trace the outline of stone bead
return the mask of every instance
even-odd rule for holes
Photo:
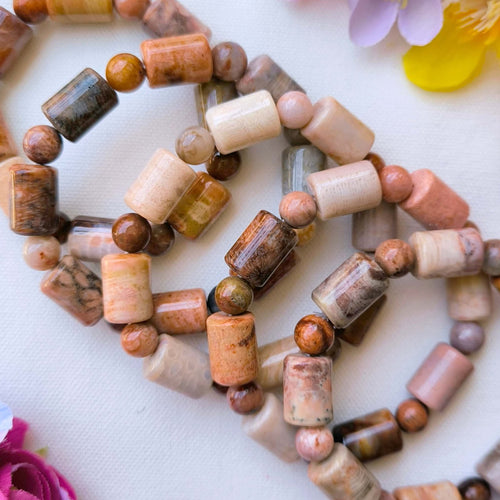
[[[47,18],[48,14],[46,0],[14,0],[13,4],[13,8],[16,15],[24,22],[30,24],[38,24],[42,22]]]
[[[352,245],[358,250],[368,252],[374,252],[379,244],[387,240],[397,237],[397,205],[388,202],[382,201],[377,207],[364,211],[352,214]]]
[[[17,155],[17,148],[13,138],[1,112],[0,113],[0,169],[2,163],[9,158],[13,157]]]
[[[225,256],[225,261],[236,274],[245,280],[253,287],[262,287],[280,264],[292,250],[298,241],[294,230],[267,211],[261,210],[244,231]]]
[[[159,336],[155,327],[146,321],[142,323],[133,323],[125,326],[121,333],[121,345],[127,354],[137,357],[144,357],[152,355],[155,352],[159,342]]]
[[[10,167],[16,165],[25,163],[22,157],[14,156],[0,162],[0,207],[6,216],[9,217],[10,183]]]
[[[248,147],[262,141],[276,137],[281,134],[281,126],[277,109],[270,93],[265,90],[262,90],[212,107],[206,111],[206,119],[208,127],[214,139],[217,149],[223,154],[228,154]]]
[[[291,354],[284,359],[283,368],[283,392],[284,418],[288,423],[298,426],[311,427],[328,424],[333,419],[332,388],[332,360],[326,356],[310,357],[300,354]]]
[[[462,353],[466,355],[476,352],[481,348],[485,340],[485,332],[481,325],[477,323],[469,321],[455,321],[450,332],[450,344]]]
[[[114,7],[119,16],[125,19],[138,19],[142,20],[145,13],[150,4],[150,0],[113,0]]]
[[[112,236],[113,219],[84,216],[77,216],[71,223],[68,238],[68,251],[74,256],[83,261],[89,261],[100,262],[101,258],[108,254],[116,254],[122,252],[114,242]]]
[[[263,286],[254,288],[254,300],[259,300],[265,295],[287,275],[297,264],[300,260],[296,252],[293,249],[278,266],[271,275],[270,277]]]
[[[285,222],[294,228],[300,228],[305,227],[314,222],[317,210],[316,204],[312,196],[301,191],[294,191],[285,195],[280,202],[279,209],[280,215]]]
[[[227,155],[224,155],[215,149],[207,162],[206,167],[207,171],[210,176],[220,181],[226,181],[234,177],[239,170],[241,165],[241,156],[238,152],[234,152]]]
[[[335,332],[330,322],[324,317],[314,314],[309,314],[300,319],[295,327],[294,334],[294,338],[297,345],[303,353],[311,355],[320,355],[327,351],[333,344],[335,337]]]
[[[212,57],[210,48],[207,38],[201,34],[189,34],[179,36],[148,40],[141,42],[141,51],[146,71],[146,75],[151,88],[155,88],[184,83],[201,83],[210,81],[213,72]]]
[[[382,192],[380,182],[376,170],[370,162],[366,161],[359,162],[325,170],[310,174],[307,178],[308,187],[316,202],[318,210],[318,216],[322,221],[330,218],[354,213],[374,208],[382,202]]]
[[[313,106],[309,98],[305,93],[298,91],[292,91],[286,93],[281,96],[277,103],[277,107],[281,122],[283,126],[292,129],[300,129],[306,126],[313,117]]]
[[[214,312],[219,312],[220,310],[216,303],[215,298],[216,287],[213,287],[207,297],[207,306],[209,314],[216,313]]]
[[[358,162],[364,159],[370,151],[375,139],[373,132],[332,97],[324,97],[315,104],[312,120],[301,130],[302,135],[319,149],[341,165]]]
[[[392,414],[387,408],[382,409],[337,425],[332,430],[335,442],[340,442],[346,446],[361,462],[372,460],[401,450],[403,446],[401,431],[396,420]]]
[[[48,12],[51,20],[64,23],[106,23],[113,21],[113,4],[112,0],[46,0]]]
[[[476,275],[453,278],[446,279],[448,311],[449,318],[459,321],[477,321],[484,320],[491,316],[493,308],[492,296],[489,278],[486,274],[481,273]]]
[[[0,79],[4,76],[17,59],[24,48],[31,39],[33,35],[32,29],[23,22],[16,16],[0,6]]]
[[[394,489],[393,494],[396,500],[462,500],[459,492],[455,485],[448,481],[444,481],[438,483],[420,486],[413,486]]]
[[[497,442],[493,449],[489,453],[484,456],[476,466],[476,471],[482,478],[488,482],[490,486],[498,493],[500,493],[500,442]]]
[[[42,105],[42,111],[58,132],[71,142],[76,142],[93,126],[118,104],[118,98],[116,93],[104,79],[92,69],[86,68],[51,98]]]
[[[335,443],[332,454],[326,459],[320,462],[311,462],[308,467],[308,477],[330,500],[380,500],[381,494],[381,490],[380,483],[346,447],[339,443]]]
[[[284,127],[283,130],[284,137],[291,146],[310,145],[310,141],[305,138],[301,133],[300,129],[291,129]]]
[[[151,257],[145,254],[110,254],[103,257],[101,261],[103,292],[104,318],[111,323],[137,323],[149,320],[153,314],[153,302],[150,281],[150,273]]]
[[[115,243],[122,251],[133,253],[138,252],[144,249],[149,242],[151,237],[151,227],[148,221],[143,217],[135,213],[127,213],[117,218],[112,227],[112,236]]]
[[[134,211],[155,224],[160,224],[164,223],[180,199],[196,179],[196,173],[191,167],[168,151],[160,148],[156,150],[144,169],[126,193],[124,202]]]
[[[59,212],[59,219],[57,231],[52,235],[60,242],[58,243],[63,244],[67,242],[69,233],[71,226],[71,221],[67,215],[62,212]]]
[[[226,208],[231,198],[230,192],[218,181],[214,179],[205,172],[197,172],[195,181],[190,186],[172,210],[167,219],[168,223],[177,231],[185,237],[191,239],[195,239],[199,237],[213,224]]]
[[[386,202],[393,203],[399,203],[407,199],[412,192],[413,186],[413,182],[411,176],[407,170],[402,167],[395,165],[391,165],[383,168],[379,171],[379,176],[382,188],[383,198]]]
[[[371,162],[378,172],[380,172],[386,165],[386,164],[383,158],[379,155],[373,152],[369,152],[364,159]]]
[[[208,128],[206,120],[206,112],[212,107],[217,105],[237,98],[238,96],[234,82],[225,82],[215,79],[213,79],[208,82],[200,84],[194,87],[194,91],[199,125]]]
[[[115,90],[121,92],[130,92],[140,87],[144,80],[145,76],[145,69],[141,61],[134,55],[126,53],[121,53],[112,57],[109,61],[106,67],[106,78],[110,86]]]
[[[398,406],[396,414],[396,419],[401,429],[408,433],[415,433],[420,431],[425,428],[428,422],[428,410],[424,405],[417,400],[413,399],[407,399]]]
[[[220,310],[228,314],[237,315],[247,311],[253,301],[253,289],[243,280],[235,276],[231,276],[224,279],[217,285],[215,293],[215,300],[217,305]]]
[[[239,386],[230,386],[226,394],[227,400],[230,407],[234,412],[244,415],[246,414],[255,412],[260,410],[264,404],[264,393],[261,387],[251,381],[250,383]]]
[[[411,247],[408,243],[398,239],[388,239],[379,244],[375,251],[375,260],[380,267],[381,267],[388,277],[393,278],[401,277],[412,271],[415,263],[415,256]]]
[[[500,276],[496,276],[498,277],[491,277],[491,283],[494,288],[499,292],[500,292]]]
[[[144,358],[143,365],[143,374],[145,378],[162,386],[197,400],[209,391],[212,386],[208,354],[182,342],[174,337],[163,333],[159,338],[159,343],[157,349],[151,356]]]
[[[201,164],[209,160],[214,151],[215,145],[212,137],[208,131],[202,127],[199,126],[195,127],[190,127],[184,130],[178,137],[176,141],[176,152],[179,157],[188,164],[197,165]]]
[[[40,125],[30,128],[26,133],[23,140],[23,148],[26,155],[29,159],[36,163],[44,165],[50,163],[58,158],[62,150],[62,140],[58,132],[52,127],[44,125]]]
[[[381,495],[380,500],[395,500],[395,497],[391,494],[385,490],[383,490]]]
[[[245,73],[241,79],[237,82],[237,89],[239,93],[245,95],[261,90],[267,90],[272,96],[276,103],[283,94],[292,91],[305,91],[267,55],[260,55],[251,61],[248,65]]]
[[[408,391],[421,402],[431,409],[439,411],[443,410],[474,369],[472,362],[457,350],[450,346],[444,343],[439,343],[421,365],[406,386]]]
[[[242,430],[252,439],[282,460],[286,462],[293,462],[299,458],[295,445],[295,428],[286,423],[283,419],[283,405],[279,399],[272,393],[265,393],[263,407],[256,413],[245,415],[242,419]]]
[[[46,274],[41,283],[41,291],[85,326],[91,326],[97,323],[103,316],[102,284],[101,279],[77,259],[70,255],[66,255],[60,260],[59,264]]]
[[[243,75],[247,67],[247,56],[244,50],[239,44],[232,42],[223,42],[218,44],[212,49],[212,53],[214,70],[214,76],[223,81],[237,82]]]
[[[59,241],[52,236],[30,236],[25,241],[23,248],[23,257],[28,266],[36,270],[48,270],[54,267],[58,263],[61,249]]]
[[[170,335],[175,335],[196,333],[200,333],[206,331],[206,321],[208,314],[205,293],[203,289],[196,288],[176,291],[153,294],[154,313],[151,319],[151,323],[155,326],[160,333],[166,333]]]
[[[211,30],[186,9],[185,7],[175,0],[153,0],[142,17],[144,28],[154,37],[173,37],[181,35],[200,33],[206,36],[209,40],[211,36]]]
[[[302,458],[307,461],[319,462],[327,458],[331,453],[333,449],[334,443],[333,437],[331,431],[326,427],[304,427],[297,430],[295,441],[297,451]]]
[[[9,184],[10,192],[9,212],[10,216],[10,229],[18,234],[28,236],[44,236],[53,234],[57,230],[59,219],[57,212],[58,191],[57,186],[57,172],[54,168],[47,166],[17,164],[10,167],[10,180]]]
[[[385,293],[389,285],[389,280],[378,264],[364,254],[358,252],[345,261],[312,292],[312,299],[332,323],[335,328],[345,328],[357,318]]]
[[[166,224],[151,224],[151,238],[144,250],[147,253],[152,256],[157,256],[161,255],[170,249],[173,245],[175,241],[175,235],[170,225],[165,223]]]
[[[487,482],[482,479],[478,478],[470,478],[463,481],[458,485],[458,488],[463,500],[491,500],[491,492],[490,487]]]
[[[463,227],[469,216],[469,205],[454,191],[448,186],[431,171],[427,169],[421,169],[411,173],[413,185],[413,189],[410,196],[398,205],[428,230],[443,229],[459,229]]]
[[[478,231],[472,228],[457,230],[442,230],[414,232],[409,239],[409,243],[415,255],[415,265],[412,273],[419,279],[442,277],[450,278],[477,274],[481,270],[484,254],[484,248],[481,236]]]
[[[314,146],[310,145],[305,145],[301,146],[294,146],[284,149],[282,155],[282,194],[285,195],[294,191],[300,191],[309,192],[309,188],[306,179],[309,174],[323,170],[325,165],[325,155],[318,149]]]
[[[496,276],[500,275],[500,239],[492,239],[484,242],[484,259],[482,267],[483,271],[487,274],[491,276]]]
[[[316,233],[316,223],[314,222],[309,225],[303,228],[295,229],[294,230],[298,238],[297,247],[301,247],[307,245],[314,237]]]
[[[340,357],[342,350],[342,346],[341,342],[338,337],[335,337],[334,343],[332,345],[325,353],[325,356],[327,356],[331,358],[333,363],[334,362]]]

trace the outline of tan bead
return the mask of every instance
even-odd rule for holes
[[[310,100],[305,93],[298,91],[290,91],[281,96],[277,103],[277,107],[281,122],[283,126],[292,129],[299,129],[305,127],[313,117],[313,106]]]
[[[142,19],[147,9],[150,4],[150,0],[113,0],[114,7],[117,12],[119,16],[125,19]]]
[[[20,19],[26,23],[31,24],[36,24],[40,23],[46,19],[48,15],[46,0],[14,0],[13,4],[13,8],[15,13]]]
[[[52,236],[30,236],[25,241],[23,248],[23,257],[28,266],[37,270],[48,270],[55,266],[59,260],[61,247],[59,241]]]
[[[448,481],[444,481],[438,483],[420,486],[413,486],[394,489],[393,494],[396,500],[462,500],[462,498],[459,491],[455,485]]]
[[[407,170],[402,167],[395,165],[391,165],[383,168],[379,171],[379,175],[382,188],[383,198],[386,201],[390,203],[398,203],[403,201],[409,197],[413,188],[413,182],[411,177]]]
[[[410,433],[415,433],[420,431],[426,427],[428,420],[428,412],[425,406],[417,400],[413,399],[409,399],[402,402],[397,408],[396,417],[398,424],[403,431]]]
[[[403,276],[412,271],[415,260],[415,256],[411,247],[408,243],[398,239],[389,239],[380,244],[376,249],[375,254],[375,260],[377,263],[390,278],[397,278]]]
[[[222,42],[215,46],[212,51],[214,70],[214,76],[223,81],[228,81],[237,82],[243,75],[247,67],[247,57],[245,51],[239,44],[232,42]]]
[[[333,450],[334,442],[332,432],[326,427],[304,427],[297,430],[295,441],[297,451],[302,458],[307,461],[312,461],[319,462],[327,458]]]
[[[214,141],[210,133],[204,128],[199,126],[186,128],[178,137],[176,141],[176,152],[179,157],[188,164],[197,165],[201,164],[209,160],[213,153],[215,146]]]
[[[0,162],[0,207],[5,215],[5,216],[9,217],[9,208],[10,186],[10,167],[16,165],[24,163],[24,160],[18,156],[14,156]]]
[[[113,21],[113,4],[112,0],[46,0],[48,13],[52,21],[67,23],[104,23]]]
[[[307,193],[300,191],[294,191],[285,195],[280,202],[279,209],[280,215],[285,222],[294,228],[301,228],[310,225],[314,220],[316,216],[317,210],[316,204],[312,196]]]
[[[335,337],[334,329],[330,322],[324,317],[315,314],[311,314],[301,318],[295,327],[294,334],[295,341],[302,352],[311,355],[318,355],[327,351],[333,344]]]
[[[492,297],[489,278],[485,273],[480,273],[475,275],[452,278],[447,279],[447,292],[448,314],[451,318],[457,321],[479,321],[487,319],[491,316],[493,308]]]
[[[106,78],[110,86],[115,90],[121,92],[130,92],[140,87],[145,77],[145,69],[141,61],[134,55],[126,53],[120,53],[110,59],[106,67]]]
[[[60,154],[62,150],[62,140],[60,134],[52,127],[44,125],[40,125],[30,128],[26,133],[23,140],[23,148],[26,155],[29,159],[36,163],[45,165],[55,160]]]
[[[9,129],[1,113],[0,114],[0,167],[1,163],[9,158],[17,155],[17,148]],[[21,159],[20,163],[24,162]]]
[[[137,357],[145,357],[153,354],[158,346],[159,340],[159,336],[155,327],[149,323],[145,322],[141,323],[135,323],[129,324],[121,331],[121,345],[127,354]]]
[[[301,228],[294,228],[295,233],[296,233],[298,238],[297,247],[301,247],[307,245],[314,237],[316,233],[316,222],[312,222],[312,223],[305,227]]]

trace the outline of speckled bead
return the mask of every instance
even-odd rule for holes
[[[254,300],[259,300],[264,296],[278,284],[300,261],[300,259],[295,250],[292,250],[278,266],[271,275],[270,277],[263,286],[254,288]]]
[[[170,225],[165,223],[166,224],[151,224],[151,237],[149,242],[145,248],[145,252],[152,256],[158,256],[168,251],[173,245],[175,241],[175,234]]]
[[[48,13],[52,21],[67,23],[106,23],[113,21],[113,4],[112,0],[46,0]]]
[[[485,273],[491,276],[496,276],[500,275],[500,239],[492,239],[484,242],[484,259],[482,268]]]
[[[396,239],[388,239],[379,244],[375,250],[375,260],[389,278],[398,278],[403,276],[412,271],[415,263],[415,255],[410,245],[402,240]]]
[[[479,350],[485,342],[485,335],[483,327],[477,323],[473,322],[455,321],[450,332],[450,345],[465,355],[471,354]]]
[[[228,81],[237,82],[243,75],[247,67],[247,57],[245,51],[239,44],[232,42],[221,42],[212,49],[214,72],[215,77],[223,81]]]
[[[283,150],[282,155],[282,193],[285,195],[293,191],[300,191],[309,192],[309,188],[306,179],[309,174],[323,170],[325,166],[325,155],[318,149],[314,146],[310,145],[303,145],[299,146],[292,146]]]
[[[24,164],[25,160],[18,156],[14,156],[0,162],[0,207],[7,218],[9,214],[10,192],[11,191],[10,184],[10,167],[15,165]]]
[[[448,481],[444,481],[442,482],[420,486],[413,486],[398,488],[392,493],[397,500],[462,500],[459,492],[455,485]]]
[[[462,497],[462,500],[491,500],[491,492],[490,487],[487,482],[482,479],[478,478],[470,478],[463,481],[457,486]]]
[[[26,133],[23,140],[23,149],[27,157],[32,161],[39,164],[45,165],[57,159],[62,150],[62,140],[58,132],[52,127],[44,125],[41,125],[30,128]]]
[[[115,90],[121,92],[130,92],[140,87],[144,80],[145,76],[145,69],[141,61],[134,55],[126,53],[121,53],[112,57],[107,64],[106,69],[106,79],[111,87]]]
[[[260,410],[264,404],[264,393],[261,387],[254,382],[252,382],[239,386],[230,386],[226,394],[227,400],[230,407],[234,412],[244,415],[255,412]]]
[[[219,104],[232,100],[238,97],[238,95],[234,82],[225,82],[215,79],[213,79],[208,82],[194,86],[194,91],[199,125],[208,128],[206,121],[206,113],[208,109]]]
[[[409,197],[412,192],[413,186],[413,182],[411,176],[405,168],[395,165],[390,165],[383,168],[378,172],[382,188],[383,198],[387,203],[400,203]]]
[[[497,442],[495,446],[484,456],[476,466],[476,471],[483,479],[487,481],[492,488],[498,493],[500,493],[500,442]]]
[[[493,307],[491,288],[489,278],[486,274],[482,273],[476,275],[453,278],[446,279],[448,314],[452,319],[458,321],[477,321],[484,320],[491,316]]]
[[[13,138],[1,112],[0,113],[0,167],[3,162],[9,158],[13,157],[17,155],[17,148]]]
[[[253,289],[243,280],[235,276],[231,276],[223,279],[217,286],[215,292],[215,300],[217,305],[220,310],[228,314],[237,315],[247,311],[253,300]]]
[[[214,151],[215,145],[212,137],[208,131],[202,127],[198,126],[196,127],[190,127],[184,130],[178,137],[176,141],[176,152],[179,157],[188,164],[197,165],[208,161]]]
[[[224,155],[215,149],[207,162],[206,166],[207,172],[210,176],[220,181],[226,181],[234,177],[240,169],[241,163],[241,156],[238,152],[234,152],[227,155]]]
[[[133,253],[138,252],[144,249],[149,242],[151,237],[151,227],[148,221],[141,216],[135,213],[128,213],[117,218],[113,224],[112,229],[112,236],[115,243],[122,251]]]
[[[280,217],[289,225],[294,228],[300,228],[305,227],[312,223],[316,216],[317,210],[316,203],[310,194],[299,191],[293,191],[284,196],[281,201],[279,207]]]
[[[30,236],[25,241],[23,248],[23,257],[28,266],[36,270],[48,270],[55,266],[59,260],[61,248],[59,241],[52,236]]]
[[[319,315],[313,314],[309,314],[300,319],[296,325],[294,331],[294,339],[297,345],[303,353],[311,355],[318,355],[322,354],[332,347],[335,339],[335,333],[332,325],[327,319]]]
[[[13,14],[0,6],[0,79],[4,76],[17,59],[24,48],[31,39],[33,35],[32,29]]]
[[[305,93],[297,91],[292,91],[286,93],[281,96],[277,103],[277,107],[282,125],[290,129],[300,129],[306,126],[313,117],[313,106],[310,100]]]
[[[159,342],[158,332],[154,326],[147,322],[141,323],[132,323],[125,326],[121,333],[121,343],[122,347],[126,353],[135,357],[141,357],[141,358],[152,355],[155,352]]]
[[[113,4],[116,11],[119,16],[125,19],[137,19],[142,20],[145,13],[150,4],[150,0],[113,0]]]
[[[332,434],[328,427],[304,427],[297,430],[295,441],[297,451],[302,458],[308,462],[312,461],[319,462],[327,458],[333,450],[334,442]]]
[[[13,8],[16,15],[24,22],[30,24],[38,24],[44,21],[48,17],[48,13],[46,0],[13,0]]]
[[[396,413],[396,419],[398,424],[402,430],[408,433],[415,433],[420,431],[425,428],[428,422],[428,410],[424,405],[417,400],[413,399],[407,399],[398,406]]]

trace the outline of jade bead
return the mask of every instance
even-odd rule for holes
[[[253,290],[245,281],[235,276],[229,276],[221,281],[217,286],[215,292],[215,300],[217,305],[220,310],[229,314],[236,315],[243,313],[249,308],[253,300]]]

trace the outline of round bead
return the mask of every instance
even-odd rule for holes
[[[375,255],[375,260],[377,263],[384,271],[389,278],[397,278],[405,275],[413,269],[415,258],[413,251],[409,244],[399,239],[391,239],[383,242],[376,248]]]
[[[23,140],[23,148],[27,157],[34,162],[40,164],[45,165],[55,160],[60,154],[62,150],[62,140],[60,134],[52,127],[45,125],[31,127],[26,133]]]
[[[217,305],[215,298],[216,287],[214,287],[210,292],[207,297],[207,307],[208,309],[212,314],[220,311],[219,307]]]
[[[123,349],[129,354],[135,357],[147,357],[155,352],[159,342],[159,337],[158,332],[154,326],[146,321],[141,323],[137,323],[129,324],[123,328],[121,335],[121,344]]]
[[[239,44],[232,42],[221,42],[212,49],[213,65],[213,75],[223,81],[238,81],[243,75],[247,67],[247,57],[245,51]]]
[[[151,224],[151,237],[148,244],[145,248],[145,252],[152,256],[158,256],[164,253],[172,247],[175,241],[175,235],[173,230],[170,225],[165,223],[166,224]]]
[[[371,152],[364,158],[364,159],[371,162],[378,172],[379,172],[386,166],[385,162],[381,156],[375,153]]]
[[[500,275],[500,239],[492,239],[485,241],[484,246],[484,259],[482,268],[485,273],[491,276],[496,276]]]
[[[294,191],[285,195],[282,199],[279,206],[279,213],[283,220],[293,228],[302,228],[307,226],[313,222],[316,216],[317,210],[316,202],[314,200],[312,196],[307,193],[299,191]]]
[[[206,168],[209,175],[220,181],[226,181],[233,177],[238,172],[241,165],[241,156],[239,152],[235,152],[225,155],[221,154],[219,151],[215,150],[207,162]]]
[[[229,405],[232,410],[239,414],[246,414],[255,412],[261,409],[264,403],[264,393],[261,387],[254,382],[252,382],[239,386],[230,386],[226,394],[227,400]]]
[[[281,96],[277,103],[277,107],[281,123],[285,127],[292,129],[299,129],[305,127],[311,120],[313,116],[313,106],[309,98],[305,93],[298,91],[290,91]]]
[[[395,165],[391,165],[383,168],[378,172],[381,184],[383,197],[384,200],[390,203],[398,203],[403,201],[409,197],[413,188],[413,181],[408,171],[402,167]]]
[[[13,4],[13,8],[16,15],[24,22],[30,24],[37,24],[43,22],[47,18],[48,14],[46,0],[14,0]]]
[[[463,500],[490,500],[491,496],[491,492],[490,487],[486,481],[480,478],[470,478],[465,480],[458,485],[458,488]]]
[[[247,311],[253,300],[253,291],[249,284],[240,278],[233,276],[229,276],[221,281],[217,286],[215,292],[215,301],[219,309],[224,312],[229,314],[236,315],[241,314]]]
[[[302,352],[312,355],[318,355],[323,353],[332,347],[335,337],[333,326],[327,319],[315,314],[311,314],[301,318],[295,327],[294,334],[294,338],[297,345]]]
[[[149,0],[113,0],[114,7],[120,17],[127,19],[142,19],[146,11],[149,6],[150,2]]]
[[[296,450],[304,460],[318,462],[327,458],[332,452],[334,445],[333,433],[326,427],[302,427],[297,431],[295,439]]]
[[[427,425],[428,419],[428,412],[425,406],[417,400],[413,399],[409,399],[402,402],[397,408],[396,417],[398,424],[403,431],[410,433],[415,433],[423,429]]]
[[[29,236],[25,241],[23,248],[23,257],[28,266],[36,270],[44,271],[53,268],[59,261],[61,247],[59,242],[54,236]]]
[[[141,61],[134,55],[126,53],[120,53],[110,59],[106,67],[106,78],[110,86],[115,90],[121,92],[130,92],[138,88],[144,80],[145,76],[145,69]]]
[[[202,127],[197,126],[185,129],[176,140],[176,152],[179,157],[188,164],[197,165],[205,162],[212,156],[215,146],[214,140],[208,130]]]
[[[67,215],[60,211],[59,216],[59,223],[56,232],[52,236],[58,240],[60,244],[66,243],[69,233],[71,226],[71,221]]]
[[[295,228],[294,230],[298,238],[297,247],[301,247],[307,245],[314,237],[316,233],[316,224],[317,223],[313,222],[306,227],[300,228]]]
[[[119,217],[114,223],[112,227],[112,237],[116,245],[122,250],[126,252],[133,253],[138,252],[145,248],[149,242],[151,237],[151,227],[148,221],[141,216],[135,213],[128,213]]]
[[[450,333],[450,344],[465,355],[473,353],[479,350],[483,345],[485,338],[484,329],[478,323],[472,322],[466,322],[456,321],[452,327]]]

